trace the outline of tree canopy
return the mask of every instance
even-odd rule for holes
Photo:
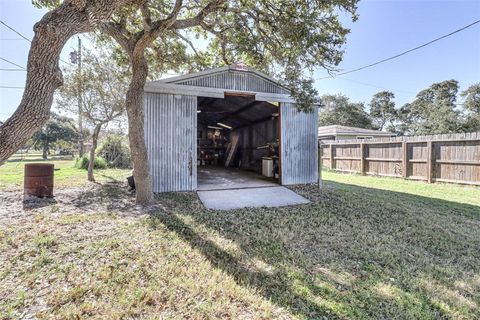
[[[372,98],[370,105],[370,116],[371,116],[375,126],[380,130],[383,130],[387,122],[391,123],[390,124],[390,129],[394,128],[394,122],[397,118],[394,99],[395,97],[393,93],[389,91],[382,91],[375,94]]]
[[[442,82],[432,84],[429,88],[423,90],[418,93],[415,100],[409,106],[409,111],[406,115],[409,125],[407,134],[431,134],[457,132],[460,130],[459,112],[456,108],[456,102],[458,90],[458,81],[454,80],[447,80]]]
[[[247,1],[205,0],[175,1],[151,0],[142,2],[139,7],[130,6],[116,12],[109,22],[101,24],[99,37],[99,41],[108,41],[105,35],[111,36],[118,44],[115,56],[120,63],[128,63],[135,50],[144,52],[152,70],[169,71],[191,71],[231,64],[238,61],[243,61],[248,65],[283,80],[300,102],[300,108],[310,108],[317,93],[313,87],[310,72],[319,67],[332,70],[340,63],[343,53],[342,46],[345,42],[349,30],[342,25],[338,16],[341,11],[351,14],[352,20],[356,20],[356,0],[304,1],[276,0]]]
[[[461,93],[460,95],[463,99],[463,106],[466,112],[464,126],[466,131],[480,131],[480,82],[471,86]]]
[[[45,160],[53,148],[58,147],[61,142],[71,144],[77,140],[78,135],[74,125],[73,119],[52,113],[50,118],[41,130],[36,132],[33,136],[33,145],[35,149],[42,150],[42,156]]]
[[[474,84],[459,94],[459,86],[457,80],[447,80],[433,84],[418,93],[413,101],[403,105],[399,108],[395,108],[394,93],[387,91],[382,91],[375,94],[371,100],[369,113],[366,114],[363,103],[351,103],[348,98],[342,95],[326,95],[321,98],[323,107],[320,114],[320,125],[330,125],[334,124],[384,130],[401,134],[412,135],[435,134],[480,131],[480,84]],[[459,104],[458,97],[463,100]]]
[[[60,89],[57,96],[57,103],[58,107],[78,115],[78,106],[77,97],[81,94],[82,108],[82,116],[91,127],[93,127],[91,138],[92,144],[89,157],[88,170],[88,180],[95,181],[93,172],[95,160],[95,152],[101,130],[111,122],[124,114],[125,110],[125,94],[127,87],[127,83],[128,69],[120,67],[111,62],[103,50],[96,49],[98,55],[94,55],[91,51],[85,49],[82,59],[82,69],[81,74],[77,67],[71,67],[64,70],[66,74],[64,84]]]
[[[325,95],[321,97],[321,104],[322,106],[320,110],[319,123],[321,126],[334,125],[340,125],[364,128],[372,128],[372,123],[371,119],[366,111],[363,103],[358,103],[350,102],[349,98],[343,95]]]
[[[106,51],[96,49],[96,54],[84,49],[82,60],[82,71],[79,75],[78,68],[74,66],[65,68],[64,84],[58,91],[56,100],[58,108],[73,114],[78,114],[77,98],[80,93],[82,96],[82,114],[87,123],[93,127],[99,124],[104,125],[123,114],[125,110],[125,94],[127,86],[128,69],[119,67],[111,63]]]

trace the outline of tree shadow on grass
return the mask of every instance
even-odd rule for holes
[[[87,187],[72,191],[66,189],[59,191],[58,197],[63,202],[67,202],[68,204],[81,210],[88,210],[92,211],[99,210],[114,211],[123,214],[128,214],[134,211],[136,215],[143,210],[135,204],[135,197],[134,192],[129,191],[126,185],[116,181],[114,182],[93,183]]]
[[[244,265],[242,261],[218,246],[216,243],[200,235],[190,226],[173,214],[154,214],[150,220],[150,227],[156,228],[159,222],[168,229],[175,232],[193,247],[201,252],[203,256],[207,258],[214,267],[221,269],[233,277],[238,284],[257,289],[264,297],[277,303],[283,307],[287,307],[294,310],[294,312],[307,318],[331,317],[335,313],[328,308],[317,304],[293,290],[291,282],[287,273],[281,270],[277,270],[271,273],[260,270],[255,270]],[[315,285],[309,281],[309,287],[315,291]]]
[[[224,212],[205,210],[193,194],[171,194],[158,196],[172,214],[158,214],[152,217],[152,226],[161,223],[190,243],[192,247],[198,250],[215,266],[232,275],[238,284],[255,289],[268,300],[302,318],[424,318],[473,316],[479,308],[479,290],[468,286],[469,280],[480,281],[480,207],[476,206],[396,192],[329,182],[320,193],[314,186],[299,186],[292,189],[311,200],[311,204],[296,207],[247,209]],[[216,234],[238,246],[241,257],[232,254],[210,239],[204,232]],[[271,267],[266,270],[251,267],[245,260],[262,262]]]
[[[37,209],[50,206],[55,204],[58,202],[52,197],[39,197],[23,195],[23,202],[22,200],[24,210],[28,210]]]

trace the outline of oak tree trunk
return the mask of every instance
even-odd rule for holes
[[[152,184],[152,180],[149,171],[148,156],[145,142],[144,129],[144,108],[143,104],[144,94],[144,85],[145,87],[148,71],[148,65],[143,50],[131,54],[132,78],[126,94],[126,107],[128,119],[128,129],[129,141],[133,165],[133,174],[135,182],[136,192],[136,202],[140,204],[147,204],[153,199]]]
[[[94,173],[93,174],[94,169],[95,157],[95,151],[97,147],[98,142],[98,138],[101,128],[102,124],[97,124],[94,129],[92,135],[92,147],[89,154],[89,158],[88,171],[87,177],[89,181],[95,182]]]
[[[82,1],[66,0],[57,8],[47,13],[33,28],[35,34],[29,52],[27,67],[27,78],[22,99],[16,111],[0,128],[0,166],[4,163],[8,158],[25,144],[32,135],[42,127],[49,117],[55,89],[62,85],[63,81],[61,72],[58,65],[59,57],[62,49],[65,44],[73,35],[91,31],[101,22],[109,18],[116,9],[128,4],[142,2],[138,0],[88,0]]]

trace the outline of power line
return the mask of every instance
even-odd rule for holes
[[[9,29],[18,35],[22,38],[30,42],[32,41],[26,37],[19,32],[15,30],[15,29],[8,25],[4,22],[1,19],[0,22],[2,24]]]
[[[25,72],[26,71],[25,69],[21,69],[7,68],[0,68],[0,71],[21,71]]]
[[[18,67],[24,70],[26,70],[26,68],[22,66],[11,61],[4,58],[0,57],[0,60],[2,60],[10,64]]]
[[[0,88],[11,89],[25,89],[24,87],[10,86],[0,86]]]
[[[32,40],[25,36],[15,29],[4,22],[5,21],[0,20],[0,23],[18,35],[25,40],[31,43],[32,41]],[[72,64],[60,58],[59,59],[59,60],[67,64],[72,65]]]
[[[412,94],[416,94],[415,92],[399,89],[395,89],[389,88],[382,86],[370,83],[360,81],[348,78],[338,76],[332,79],[338,79],[347,81],[358,84],[362,85],[376,88],[390,91],[395,92]]]
[[[434,39],[428,42],[413,48],[400,53],[395,55],[378,61],[358,68],[339,73],[335,75],[329,77],[325,77],[317,79],[318,80],[330,78],[355,72],[380,64],[384,62],[392,60],[409,53],[427,46],[438,41],[453,35],[464,30],[473,26],[476,24],[480,23],[480,19],[479,19],[461,28],[447,34]]]
[[[376,88],[394,92],[398,92],[411,94],[415,94],[417,93],[409,91],[398,89],[394,89],[381,86],[369,83],[359,81],[343,77],[338,77],[338,79],[339,79],[362,85]]]

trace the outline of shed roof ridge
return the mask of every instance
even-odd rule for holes
[[[237,68],[238,64],[233,64],[231,65],[225,66],[204,70],[197,72],[180,75],[158,80],[151,81],[148,83],[159,83],[178,84],[185,81],[216,74],[224,72],[228,72],[232,71],[243,72],[253,74],[258,76],[262,78],[267,81],[271,82],[287,90],[290,90],[279,81],[268,75],[253,68],[245,66],[246,70]]]

